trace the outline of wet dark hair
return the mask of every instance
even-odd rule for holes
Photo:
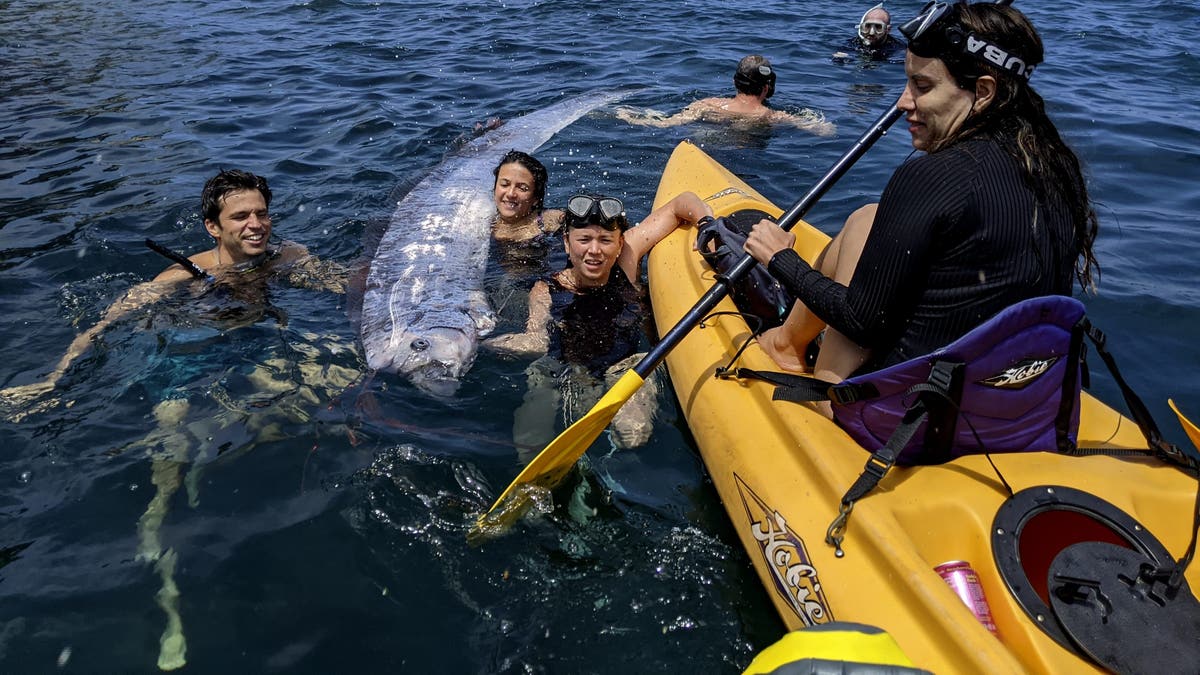
[[[764,57],[760,55],[750,55],[741,59],[735,72],[734,79],[735,88],[738,92],[753,95],[759,95],[766,89],[766,97],[770,98],[774,93],[776,76],[770,62]]]
[[[548,171],[542,163],[530,154],[516,150],[510,150],[501,159],[494,169],[493,174],[495,178],[493,185],[493,191],[497,183],[500,169],[504,166],[511,163],[517,163],[526,169],[532,174],[534,183],[533,188],[534,200],[532,209],[539,212],[543,207],[548,181]]]
[[[1044,101],[1030,85],[1028,79],[981,59],[960,53],[939,56],[958,86],[973,91],[979,77],[990,74],[996,81],[996,91],[992,102],[980,113],[970,115],[956,132],[938,144],[933,151],[975,134],[988,133],[1018,162],[1040,203],[1046,203],[1049,191],[1059,191],[1071,211],[1077,250],[1076,277],[1086,290],[1093,290],[1100,269],[1092,248],[1098,231],[1098,220],[1090,202],[1079,159],[1062,138],[1045,111]],[[1035,29],[1024,14],[1014,8],[987,3],[973,4],[957,3],[947,18],[960,24],[966,32],[1010,50],[1031,67],[1041,63],[1044,57],[1043,43]]]
[[[226,196],[235,192],[254,190],[260,191],[266,205],[269,209],[272,198],[272,193],[265,178],[246,171],[235,170],[223,170],[207,181],[202,190],[201,199],[201,214],[204,219],[218,223],[223,201]]]

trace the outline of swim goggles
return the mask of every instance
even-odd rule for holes
[[[567,212],[573,220],[568,226],[575,226],[598,225],[605,229],[619,229],[623,231],[629,226],[625,217],[623,202],[616,198],[581,194],[571,197],[567,202]]]
[[[968,56],[988,65],[998,68],[1027,81],[1031,76],[1037,64],[1029,64],[1009,50],[974,33],[968,33],[960,23],[949,16],[957,3],[932,1],[927,3],[917,17],[900,26],[899,31],[908,41],[908,50],[918,56],[926,58],[938,58],[944,61],[956,61],[962,56]]]

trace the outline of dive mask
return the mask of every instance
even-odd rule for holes
[[[623,203],[618,198],[587,195],[581,195],[572,196],[567,202],[567,213],[574,221],[567,226],[598,225],[606,230],[619,229],[623,231],[629,226],[625,217]]]
[[[954,61],[967,56],[1007,72],[1028,82],[1037,64],[1029,64],[1009,50],[989,40],[967,32],[957,20],[951,18],[955,3],[932,1],[927,3],[917,17],[900,26],[899,31],[908,40],[908,48],[913,54],[926,58],[936,58],[946,61]]]

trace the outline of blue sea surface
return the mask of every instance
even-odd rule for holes
[[[375,672],[530,673],[737,672],[784,631],[727,521],[672,394],[664,390],[652,440],[636,452],[593,447],[587,479],[574,488],[575,506],[520,523],[512,534],[473,548],[464,532],[519,470],[510,427],[525,388],[524,362],[482,353],[454,401],[427,399],[399,378],[379,374],[371,385],[377,413],[366,415],[344,377],[363,374],[363,363],[346,296],[286,288],[270,298],[281,313],[231,330],[195,320],[181,307],[127,317],[108,327],[39,409],[0,429],[0,673],[154,673],[168,619],[158,602],[165,566],[139,555],[139,526],[157,518],[162,552],[170,552],[188,672]],[[550,168],[550,204],[583,190],[621,196],[634,219],[647,214],[662,167],[677,142],[690,138],[783,207],[797,200],[901,93],[903,66],[830,61],[867,5],[771,0],[737,7],[710,0],[571,2],[512,0],[105,2],[0,1],[0,64],[0,388],[44,378],[71,341],[133,285],[156,275],[168,262],[141,244],[146,237],[189,254],[209,246],[199,213],[199,188],[221,168],[245,168],[271,179],[275,231],[327,259],[354,266],[403,194],[487,117],[512,118],[588,90],[637,87],[624,103],[670,113],[700,97],[730,94],[733,67],[744,54],[764,53],[779,71],[775,107],[820,110],[839,128],[829,139],[792,129],[750,132],[701,123],[662,129],[626,125],[607,107],[567,127],[537,153]],[[1200,7],[1188,2],[1017,2],[1042,31],[1048,57],[1032,79],[1061,131],[1082,158],[1102,227],[1097,250],[1103,274],[1096,296],[1080,296],[1170,441],[1187,443],[1165,404],[1168,396],[1200,418],[1200,382],[1177,376],[1200,371],[1197,217],[1200,201],[1197,176]],[[831,233],[855,207],[877,198],[893,169],[910,154],[909,136],[900,125],[855,165],[807,217]],[[1093,367],[1093,391],[1116,404],[1120,393],[1102,368]],[[898,20],[913,15],[923,2],[888,3]]]

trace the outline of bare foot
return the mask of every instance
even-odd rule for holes
[[[789,372],[807,374],[812,372],[805,363],[803,350],[798,350],[796,346],[782,337],[780,328],[776,327],[764,331],[757,339],[759,345],[781,369]]]

